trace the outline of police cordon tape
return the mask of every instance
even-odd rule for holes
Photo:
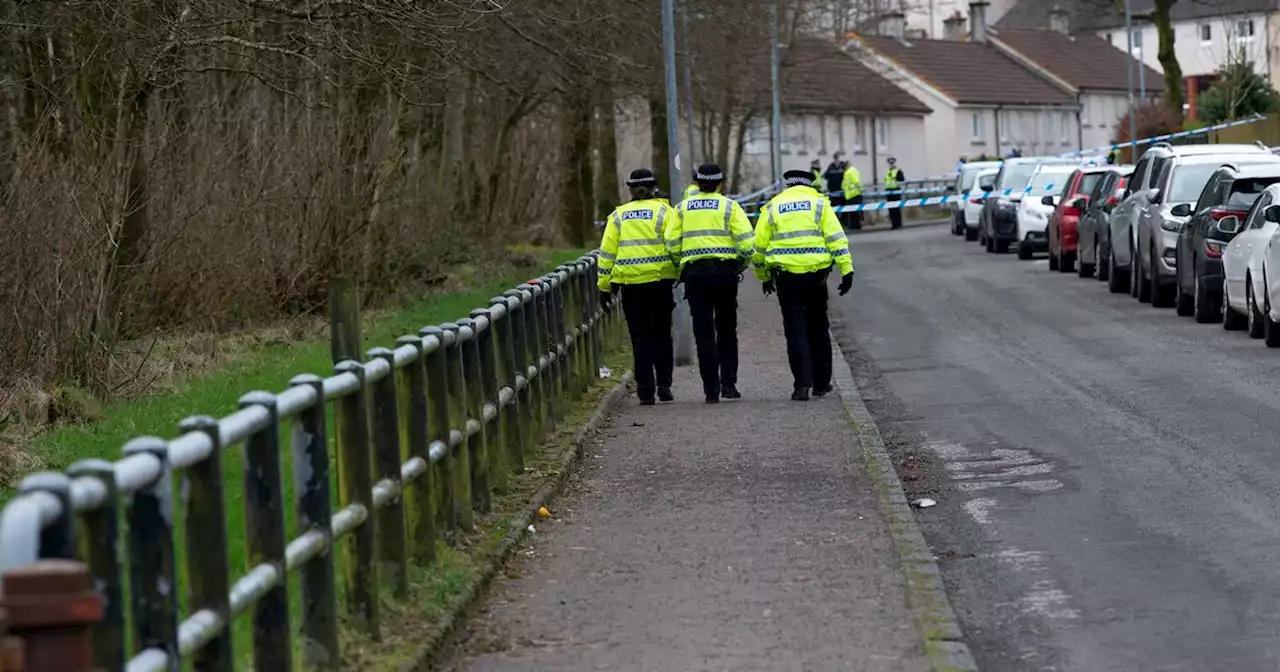
[[[1105,154],[1111,151],[1137,145],[1143,145],[1209,133],[1214,131],[1257,123],[1265,118],[1262,114],[1247,119],[1223,123],[1203,128],[1176,132],[1139,139],[1135,142],[1126,142],[1052,155],[1056,158],[1070,158],[1092,153]]]
[[[891,210],[899,208],[938,205],[969,200],[969,195],[951,195],[949,196],[909,199],[905,199],[898,201],[882,201],[873,203],[839,206],[832,208],[836,213]],[[972,197],[978,200],[1015,195],[1050,194],[1062,186],[1049,184],[1042,188],[1006,189],[1000,191],[984,192],[979,196]],[[757,218],[759,213],[748,213],[749,218]]]

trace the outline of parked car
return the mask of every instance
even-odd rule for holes
[[[966,199],[963,204],[964,231],[965,241],[974,241],[979,239],[980,216],[988,195],[993,189],[998,172],[998,168],[987,168],[979,172],[972,186],[966,194]]]
[[[1032,196],[1022,199],[1017,208],[1016,217],[1017,225],[1018,259],[1030,260],[1034,252],[1047,252],[1046,231],[1048,221],[1061,197],[1059,193],[1052,193],[1056,189],[1061,189],[1066,183],[1075,170],[1072,166],[1047,164],[1038,167],[1029,184]],[[1042,193],[1047,195],[1038,198],[1033,195]]]
[[[966,233],[966,221],[965,210],[967,203],[967,194],[975,187],[978,176],[989,170],[994,174],[1000,165],[1001,161],[976,161],[966,163],[963,170],[958,174],[954,183],[948,190],[948,194],[966,196],[965,200],[958,200],[950,203],[952,214],[952,235],[962,235]]]
[[[1157,178],[1152,195],[1137,222],[1137,295],[1140,301],[1149,301],[1153,306],[1166,307],[1175,305],[1176,291],[1176,245],[1181,229],[1188,221],[1196,200],[1210,177],[1217,168],[1227,163],[1242,166],[1280,162],[1280,158],[1260,148],[1254,148],[1253,152],[1246,154],[1230,154],[1219,152],[1206,155],[1175,155],[1174,160],[1166,164]]]
[[[1091,166],[1074,170],[1068,178],[1054,211],[1049,218],[1046,232],[1050,269],[1066,273],[1074,271],[1076,263],[1079,220],[1084,213],[1093,189],[1107,171],[1106,167]]]
[[[1216,225],[1225,217],[1232,216],[1243,222],[1252,205],[1267,187],[1280,182],[1280,164],[1263,164],[1239,168],[1228,164],[1214,171],[1198,198],[1189,222],[1179,233],[1176,248],[1177,292],[1176,305],[1179,316],[1194,316],[1197,322],[1206,323],[1222,320],[1223,254],[1234,235],[1222,232]]]
[[[1172,258],[1179,218],[1172,216],[1169,211],[1177,203],[1167,201],[1174,176],[1174,165],[1198,160],[1200,164],[1213,166],[1229,163],[1273,161],[1277,158],[1259,146],[1234,144],[1172,146],[1167,143],[1156,143],[1143,154],[1126,189],[1125,196],[1109,218],[1109,289],[1113,292],[1129,290],[1130,294],[1149,302],[1151,289],[1149,261],[1138,243],[1151,247],[1154,239],[1164,243],[1164,233],[1169,233],[1169,256],[1165,257],[1163,251],[1152,256],[1167,273],[1160,283],[1172,287],[1174,280]],[[1198,194],[1209,174],[1194,170],[1179,177],[1176,196],[1189,201]],[[1139,241],[1144,222],[1162,232],[1160,236],[1152,236],[1147,231]],[[1173,229],[1160,228],[1161,223]]]
[[[1117,166],[1105,166],[1106,170],[1095,186],[1085,210],[1079,221],[1077,241],[1078,273],[1081,277],[1088,277],[1095,274],[1101,282],[1108,280],[1107,274],[1106,253],[1108,249],[1106,237],[1109,233],[1108,220],[1112,211],[1119,203],[1124,191],[1125,186],[1133,171],[1133,165]]]
[[[1049,157],[1020,157],[1003,161],[991,193],[981,212],[979,232],[979,241],[991,253],[1005,253],[1017,236],[1016,211],[1037,168],[1042,164],[1075,165],[1074,160]]]
[[[1280,278],[1280,259],[1275,258],[1275,235],[1280,229],[1280,183],[1266,188],[1253,204],[1243,220],[1235,215],[1225,216],[1215,225],[1220,233],[1232,237],[1222,256],[1223,276],[1224,329],[1231,330],[1247,329],[1252,338],[1267,337],[1268,345],[1280,345],[1280,325],[1273,326],[1271,293],[1268,288],[1273,278]]]

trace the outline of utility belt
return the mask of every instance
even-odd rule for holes
[[[693,279],[697,281],[735,283],[740,281],[747,262],[744,260],[708,258],[698,260],[684,264],[681,270],[681,281],[686,283]]]

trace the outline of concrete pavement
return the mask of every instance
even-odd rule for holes
[[[540,525],[533,539],[464,625],[451,670],[839,670],[915,672],[931,669],[923,651],[920,619],[908,606],[908,585],[839,395],[806,403],[789,402],[791,384],[777,303],[761,296],[758,283],[747,281],[740,295],[742,401],[704,405],[694,369],[678,368],[675,404],[643,408],[631,401],[586,452],[583,471],[554,508],[554,520]]]
[[[983,672],[1070,671],[1273,670],[1280,666],[1280,580],[1275,552],[1280,546],[1280,470],[1275,438],[1280,435],[1280,354],[1238,332],[1228,332],[1107,292],[1103,283],[1049,271],[1043,258],[1021,263],[1011,255],[990,255],[937,227],[858,237],[853,250],[859,273],[854,292],[838,304],[843,323],[837,329],[865,398],[911,495],[936,497],[940,505],[917,513],[974,656]]]

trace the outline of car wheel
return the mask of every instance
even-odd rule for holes
[[[1222,319],[1222,302],[1220,296],[1210,291],[1201,280],[1197,273],[1193,278],[1194,286],[1194,316],[1197,323],[1212,323]]]
[[[1258,309],[1253,294],[1252,282],[1250,278],[1246,278],[1246,295],[1247,321],[1248,335],[1252,338],[1262,338],[1264,334],[1264,317]]]
[[[1111,270],[1108,263],[1109,258],[1106,254],[1105,256],[1098,242],[1095,238],[1095,246],[1097,261],[1097,279],[1104,282],[1109,280]]]
[[[1264,341],[1266,346],[1271,348],[1280,347],[1280,323],[1272,320],[1269,299],[1269,294],[1264,300]]]
[[[1078,268],[1077,273],[1079,278],[1089,278],[1095,276],[1096,263],[1086,263],[1081,260],[1078,264]],[[1095,256],[1096,254],[1096,247],[1095,249]]]
[[[1192,316],[1195,311],[1195,305],[1193,296],[1182,291],[1182,285],[1179,279],[1175,285],[1176,296],[1175,301],[1175,308],[1177,315],[1184,317]]]
[[[1010,244],[1009,241],[995,241],[995,252],[998,254],[1004,254],[1008,253]]]
[[[1020,244],[1018,249],[1017,256],[1019,260],[1028,260],[1032,259],[1032,252],[1030,246],[1024,242],[1025,243]]]
[[[966,227],[964,229],[964,237],[966,241],[970,242],[974,241],[978,239],[978,230],[971,230]]]
[[[1130,245],[1131,253],[1130,272],[1129,270],[1131,281],[1129,284],[1129,293],[1131,297],[1138,297],[1139,280],[1142,273],[1140,256],[1137,251],[1138,247],[1131,242]]]
[[[985,240],[985,248],[987,253],[995,253],[995,243],[993,239],[987,237]]]
[[[1113,255],[1109,254],[1107,258],[1108,289],[1110,293],[1128,293],[1130,284],[1130,277],[1129,273],[1116,267]]]
[[[1162,286],[1158,272],[1158,262],[1153,249],[1150,255],[1150,266],[1151,284],[1150,293],[1152,306],[1157,307],[1169,307],[1174,303],[1173,288]]]
[[[1075,269],[1075,257],[1073,253],[1065,253],[1061,252],[1061,246],[1059,246],[1060,253],[1059,268],[1060,272],[1065,273],[1072,273]]]
[[[1223,325],[1225,330],[1232,331],[1244,330],[1247,326],[1247,317],[1235,311],[1231,306],[1229,299],[1229,292],[1224,279],[1223,298]]]
[[[1049,271],[1057,271],[1059,267],[1059,261],[1058,257],[1053,254],[1052,250],[1050,250],[1048,259]]]
[[[1136,297],[1139,302],[1148,304],[1151,300],[1151,282],[1147,275],[1147,270],[1141,262],[1140,255],[1134,255],[1133,267],[1135,280],[1133,289],[1131,295]]]

